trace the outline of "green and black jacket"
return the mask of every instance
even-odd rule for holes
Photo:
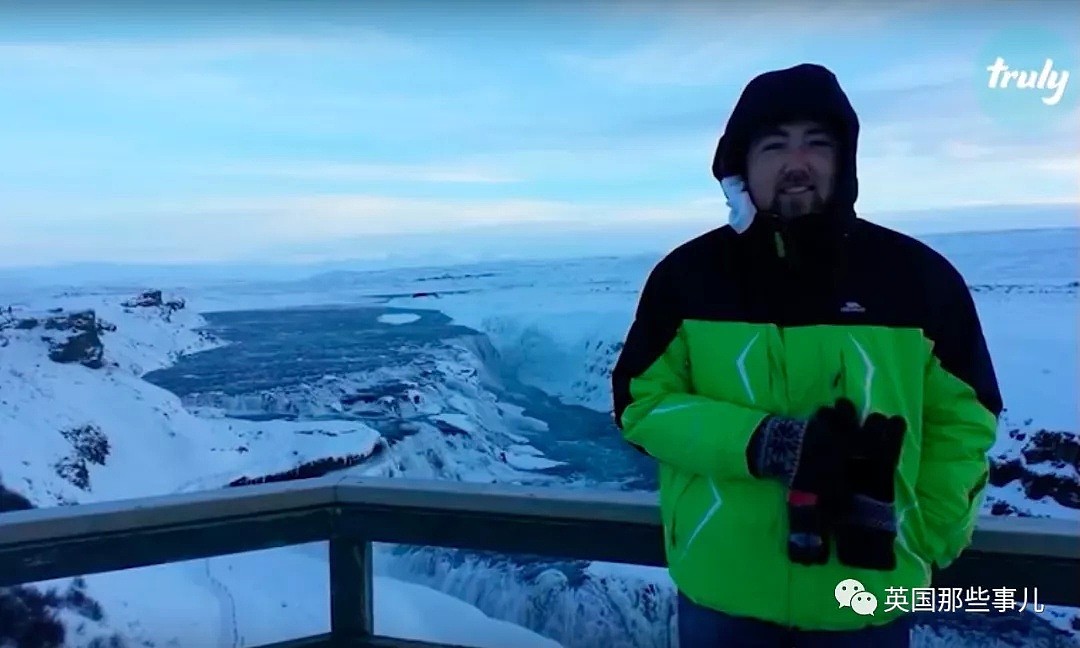
[[[816,92],[817,103],[801,110],[843,124],[847,150],[836,202],[825,217],[807,216],[788,229],[764,213],[741,235],[725,225],[671,251],[650,273],[613,375],[614,416],[626,440],[659,461],[660,501],[669,571],[677,587],[696,603],[722,611],[806,629],[851,629],[890,621],[899,611],[886,612],[889,588],[904,588],[910,609],[911,588],[929,586],[932,566],[945,567],[969,544],[988,477],[987,452],[995,440],[1002,399],[973,301],[962,277],[948,261],[919,241],[854,216],[854,145],[858,122],[835,106],[847,103],[838,89]],[[767,414],[805,416],[845,395],[862,411],[904,416],[909,427],[895,479],[898,511],[897,568],[890,572],[854,569],[841,565],[833,554],[826,565],[804,566],[788,562],[786,492],[781,484],[750,475],[745,452],[752,433]],[[874,616],[861,616],[835,601],[835,585],[854,577],[879,599]],[[739,102],[717,154],[720,166],[740,135]],[[749,87],[747,105],[769,100],[754,96]]]

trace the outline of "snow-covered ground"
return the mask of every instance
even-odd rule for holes
[[[520,430],[546,431],[516,405],[499,402],[490,388],[490,353],[524,381],[568,403],[607,413],[609,372],[630,319],[641,283],[657,257],[649,256],[328,274],[290,282],[170,288],[132,301],[136,287],[85,287],[29,293],[0,289],[0,347],[0,482],[39,506],[97,501],[223,486],[234,481],[281,474],[329,458],[375,459],[357,468],[378,474],[549,483],[560,462],[543,454]],[[1042,515],[1079,520],[1077,434],[1080,429],[1077,332],[1080,247],[1077,229],[960,235],[930,239],[958,265],[972,287],[1000,380],[1007,409],[995,449],[995,477],[985,511],[1007,515]],[[413,422],[408,434],[392,443],[371,425],[347,416],[335,402],[370,387],[370,377],[330,376],[274,393],[276,407],[310,406],[318,420],[241,420],[227,415],[247,404],[222,397],[196,407],[143,379],[145,373],[172,365],[184,354],[221,348],[224,343],[200,331],[205,313],[250,308],[267,309],[314,304],[390,305],[406,310],[381,315],[378,322],[403,331],[421,321],[421,311],[437,310],[485,335],[488,351],[466,342],[448,345],[426,369],[435,377],[425,382],[386,367],[377,378],[402,382],[402,397],[373,403]],[[662,569],[587,564],[572,578],[552,568],[523,578],[520,570],[475,562],[489,571],[486,589],[459,564],[428,554],[397,559],[382,553],[376,591],[378,632],[476,646],[555,645],[520,624],[559,638],[614,631],[611,618],[573,614],[578,605],[621,605],[619,630],[636,646],[671,646],[669,584]],[[86,594],[101,604],[103,619],[65,608],[72,647],[112,633],[158,645],[250,645],[325,631],[329,619],[324,546],[312,545],[85,577]],[[1075,611],[1048,609],[1040,616],[1063,629],[1073,622]],[[537,618],[534,603],[561,597],[561,612]],[[920,645],[942,645],[936,634],[924,631]],[[199,630],[192,620],[212,620]],[[93,317],[71,315],[92,308]]]
[[[254,646],[323,633],[329,629],[329,581],[325,543],[246,553],[231,556],[85,576],[85,591],[96,600],[106,614],[101,622],[93,622],[85,616],[68,610],[60,617],[72,628],[84,628],[64,646],[88,645],[94,638],[120,634],[131,645],[176,646]],[[558,644],[516,625],[491,618],[458,599],[423,586],[377,575],[374,580],[375,631],[387,636],[481,648],[558,648]],[[68,587],[68,580],[41,582],[40,587]]]

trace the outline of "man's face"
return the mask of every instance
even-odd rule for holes
[[[758,209],[772,212],[787,220],[820,210],[832,195],[835,179],[837,142],[819,123],[805,121],[783,124],[755,139],[750,146],[747,162],[747,182],[752,200]]]

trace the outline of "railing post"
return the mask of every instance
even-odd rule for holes
[[[374,632],[372,543],[361,537],[349,535],[340,535],[335,531],[329,541],[330,593],[330,616],[333,645],[337,648],[362,645],[362,641],[373,636]]]

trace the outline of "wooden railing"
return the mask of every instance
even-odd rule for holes
[[[325,634],[274,644],[274,648],[309,646],[405,647],[430,645],[374,635],[372,599],[372,542],[460,548],[656,566],[664,566],[662,535],[655,495],[574,489],[559,489],[398,479],[363,479],[330,477],[129,500],[12,512],[0,515],[0,587],[321,541],[329,542],[330,630]],[[1041,603],[1080,606],[1080,529],[1076,523],[1048,518],[982,518],[970,549],[948,569],[935,575],[935,586],[1037,588]]]

